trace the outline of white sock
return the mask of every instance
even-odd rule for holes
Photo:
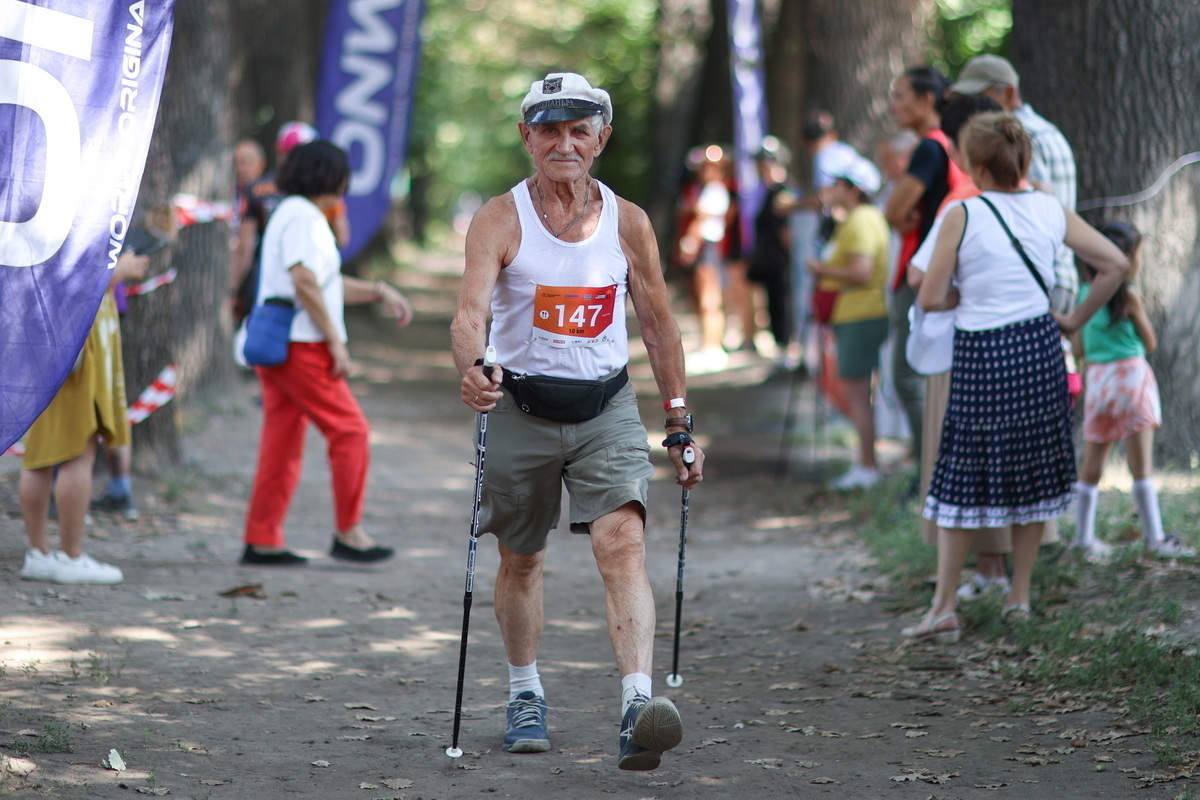
[[[622,692],[622,717],[628,709],[635,697],[639,695],[643,697],[648,698],[652,696],[652,677],[644,673],[631,673],[621,678]]]
[[[1161,545],[1164,539],[1164,533],[1156,490],[1151,478],[1134,481],[1132,486],[1134,499],[1137,506],[1143,529],[1145,545],[1150,549],[1156,549]]]
[[[510,702],[516,700],[518,695],[526,691],[531,691],[539,697],[545,697],[537,667],[536,658],[531,664],[524,666],[516,666],[508,664],[510,688]]]
[[[1095,525],[1098,500],[1098,485],[1081,482],[1077,482],[1075,486],[1076,498],[1075,514],[1076,522],[1076,538],[1075,542],[1077,546],[1086,546],[1095,541]]]

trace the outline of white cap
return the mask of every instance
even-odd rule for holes
[[[881,176],[877,167],[869,160],[861,156],[855,156],[831,174],[835,178],[845,180],[868,195],[874,195],[881,187]]]
[[[606,91],[592,87],[586,79],[576,73],[550,73],[543,80],[532,82],[530,90],[521,103],[521,114],[523,122],[530,124],[575,120],[602,114],[605,125],[611,124],[613,116],[611,99]]]

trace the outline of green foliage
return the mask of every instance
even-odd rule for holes
[[[1012,25],[1011,0],[936,0],[937,10],[929,33],[928,52],[929,63],[951,77],[957,76],[963,65],[972,57],[985,53],[1005,55],[1007,51],[1008,35]]]
[[[648,154],[645,144],[653,98],[654,42],[656,4],[650,0],[561,0],[550,5],[532,0],[429,0],[423,30],[423,52],[411,148],[414,172],[426,176],[426,201],[433,220],[448,221],[455,202],[462,192],[476,192],[484,198],[501,194],[532,171],[517,130],[519,103],[533,81],[554,70],[577,71],[612,95],[614,107],[614,137],[597,167],[597,175],[624,196],[639,201],[646,191]]]

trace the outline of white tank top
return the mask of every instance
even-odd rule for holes
[[[599,379],[619,370],[628,363],[628,342],[626,324],[626,300],[629,266],[619,240],[617,199],[611,190],[597,180],[602,204],[599,223],[591,236],[580,242],[561,242],[540,223],[526,180],[512,188],[521,229],[521,242],[516,256],[509,265],[501,269],[491,301],[492,321],[488,343],[496,348],[498,363],[514,372],[580,379]]]

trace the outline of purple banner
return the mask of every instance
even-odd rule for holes
[[[103,2],[92,0],[0,0],[0,453],[18,439],[52,399],[69,372],[89,332],[130,224],[154,125],[171,38],[174,0]]]
[[[765,188],[759,179],[753,157],[760,147],[767,130],[767,111],[762,61],[761,29],[756,0],[729,0],[728,10],[731,47],[731,64],[734,116],[734,145],[739,204],[740,229],[743,249],[748,253],[753,247],[754,227],[753,222],[765,195]]]
[[[420,25],[424,8],[424,0],[332,0],[327,19],[322,69],[317,100],[317,127],[321,135],[348,151],[352,173],[346,201],[352,239],[341,255],[348,260],[358,253],[377,232],[391,205],[391,183],[404,164],[411,109],[415,94],[420,45]]]

